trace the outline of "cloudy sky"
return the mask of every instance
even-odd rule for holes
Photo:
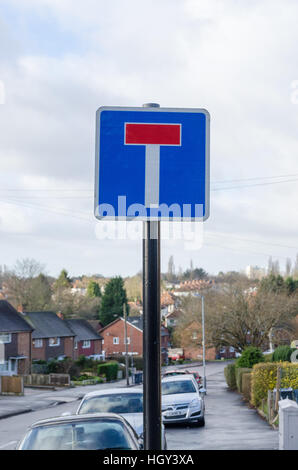
[[[269,256],[279,260],[282,269],[287,257],[294,259],[298,250],[297,184],[298,180],[298,98],[297,28],[298,2],[294,0],[253,0],[246,2],[235,0],[83,0],[0,0],[0,265],[12,266],[18,258],[34,258],[45,264],[48,273],[55,275],[64,267],[73,275],[92,273],[131,275],[141,269],[142,253],[140,240],[108,240],[98,238],[99,226],[93,215],[95,111],[101,105],[137,106],[154,101],[165,107],[202,107],[209,110],[211,117],[211,215],[203,228],[203,243],[190,246],[181,241],[162,241],[162,269],[166,270],[169,256],[173,253],[176,267],[188,268],[191,260],[211,273],[245,268],[248,264],[267,266]]]

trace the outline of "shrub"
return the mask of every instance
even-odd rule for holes
[[[143,370],[143,357],[141,356],[133,356],[133,365],[137,370]],[[125,364],[125,355],[120,355],[122,356],[113,356],[113,359],[122,364]],[[130,356],[129,359],[129,367],[131,367],[132,359]]]
[[[282,346],[278,346],[275,350],[272,357],[273,362],[290,362],[291,355],[292,353],[295,349],[294,349],[287,345],[280,345]]]
[[[242,374],[242,392],[245,399],[245,400],[250,401],[251,399],[251,386],[252,374],[251,372],[247,372]]]
[[[256,364],[264,361],[264,356],[262,352],[259,348],[252,346],[248,346],[250,347],[245,348],[242,353],[240,357],[237,359],[236,363],[236,367],[249,368],[251,368]]]
[[[235,368],[236,370],[235,364],[228,364],[224,369],[224,373],[228,387],[232,390],[236,389],[236,383]]]
[[[58,360],[54,359],[53,359],[49,361],[47,365],[48,372],[49,374],[54,373],[59,373],[59,371],[60,365]]]
[[[113,361],[98,365],[98,374],[99,376],[103,375],[106,377],[106,381],[108,382],[117,379],[117,375],[119,366],[118,362],[114,361]]]
[[[240,394],[243,390],[242,387],[242,382],[243,374],[247,373],[251,373],[252,369],[248,368],[243,368],[237,367],[235,368],[236,384],[237,388]]]
[[[287,388],[291,387],[294,389],[298,389],[298,363],[275,363],[265,363],[257,364],[253,367],[252,376],[251,397],[251,401],[254,406],[258,407],[263,399],[267,398],[268,390],[272,390],[276,387],[277,375],[277,370],[280,366],[282,370],[281,379],[281,388]]]

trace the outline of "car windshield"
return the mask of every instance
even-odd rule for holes
[[[195,387],[191,380],[182,380],[180,381],[172,381],[162,383],[162,394],[165,395],[177,394],[188,393],[195,393],[196,391]]]
[[[135,449],[135,446],[130,436],[122,423],[116,420],[102,420],[94,420],[64,423],[58,424],[40,426],[33,428],[25,440],[22,446],[22,450],[88,450],[111,449]]]
[[[97,396],[88,398],[84,400],[79,410],[79,414],[84,414],[102,412],[111,412],[120,414],[131,413],[143,413],[143,397],[142,393],[136,393],[118,394],[114,394]]]
[[[175,371],[173,372],[169,372],[164,375],[168,376],[172,376],[181,375],[185,375],[186,373],[182,371]]]

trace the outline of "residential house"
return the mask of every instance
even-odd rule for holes
[[[31,365],[31,340],[33,328],[28,324],[20,313],[8,302],[4,300],[0,300],[0,375],[7,375],[26,374],[30,373]]]
[[[72,359],[74,358],[74,340],[76,335],[70,328],[65,321],[54,312],[48,311],[50,312],[25,312],[24,317],[28,323],[34,330],[32,334],[32,360],[48,360],[56,358],[69,357]]]
[[[197,360],[203,360],[202,335],[201,326],[196,322],[192,322],[185,328],[184,333],[184,343],[183,345],[185,357],[186,359]],[[234,348],[229,346],[225,346],[218,348],[211,346],[206,346],[206,360],[212,360],[224,358],[227,359],[236,357],[236,353]]]
[[[125,354],[126,349],[125,344],[125,325],[124,318],[120,317],[115,320],[100,330],[100,335],[103,337],[102,346],[106,356],[108,357]],[[141,317],[127,317],[127,336],[128,350],[129,354],[142,355],[143,345],[143,339],[142,322]]]
[[[100,333],[103,338],[103,349],[107,357],[110,357],[118,355],[124,355],[126,351],[125,342],[125,323],[124,318],[120,317],[111,323],[105,326],[100,332]],[[127,332],[128,354],[143,356],[143,316],[129,316],[127,319]],[[161,348],[164,354],[169,346],[170,338],[168,330],[163,326],[161,326]]]
[[[178,319],[183,315],[183,313],[182,311],[178,309],[174,309],[174,310],[167,313],[164,318],[165,326],[168,327],[175,327],[177,324]]]
[[[102,336],[98,333],[94,329],[87,320],[81,319],[70,319],[64,321],[70,329],[75,335],[74,344],[74,359],[76,359],[80,356],[88,356],[102,353]]]

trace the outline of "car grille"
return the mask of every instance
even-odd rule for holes
[[[187,409],[189,406],[190,405],[186,403],[184,404],[178,404],[168,405],[162,408],[162,411],[173,410],[180,410]]]
[[[173,420],[182,419],[186,417],[186,412],[185,414],[176,416],[166,416],[165,419],[168,420]]]

